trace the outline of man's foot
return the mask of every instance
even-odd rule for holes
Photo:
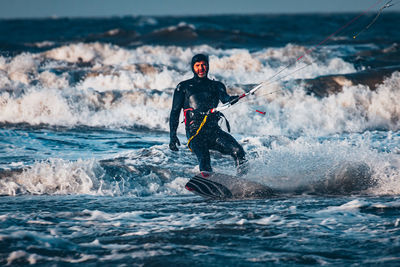
[[[239,164],[237,168],[237,172],[236,176],[241,177],[242,177],[248,174],[249,170],[249,164],[247,160],[242,161],[240,164]]]

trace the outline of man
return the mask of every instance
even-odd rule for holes
[[[178,151],[179,140],[176,134],[179,122],[179,116],[182,108],[184,112],[184,119],[189,148],[195,153],[199,161],[199,165],[200,171],[212,172],[209,150],[216,150],[224,154],[228,154],[232,156],[238,169],[238,175],[242,175],[246,172],[246,167],[245,153],[241,145],[229,134],[225,132],[219,127],[218,122],[223,115],[221,112],[209,113],[210,109],[218,107],[219,100],[223,103],[231,102],[232,104],[238,102],[239,96],[229,96],[223,83],[216,81],[210,80],[207,76],[209,69],[209,64],[208,57],[202,54],[197,54],[192,58],[191,65],[194,77],[188,80],[179,83],[174,92],[173,101],[170,117],[170,142],[169,146],[171,150]],[[227,126],[229,132],[229,125],[227,121]]]

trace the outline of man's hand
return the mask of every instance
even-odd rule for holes
[[[177,145],[180,146],[180,142],[176,135],[172,135],[174,136],[171,136],[170,140],[169,147],[172,151],[177,151],[179,150],[177,146]]]

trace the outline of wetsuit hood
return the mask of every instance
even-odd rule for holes
[[[205,61],[206,63],[207,68],[206,72],[206,76],[203,78],[207,78],[208,73],[209,69],[209,61],[208,56],[207,56],[203,54],[197,54],[192,58],[191,63],[191,67],[192,71],[194,74],[195,78],[199,78],[200,79],[197,75],[194,70],[194,65],[196,62]]]

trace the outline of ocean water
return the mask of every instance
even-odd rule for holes
[[[0,265],[131,265],[262,266],[275,265],[398,266],[400,262],[400,67],[400,14],[384,11],[374,25],[354,39],[374,18],[376,13],[366,14],[327,39],[358,14],[254,15],[233,16],[161,17],[63,18],[27,20],[0,20]],[[222,81],[230,94],[240,94],[265,81],[264,86],[254,95],[245,99],[223,112],[230,122],[233,136],[243,145],[250,163],[250,170],[245,178],[270,186],[276,194],[269,199],[225,200],[206,200],[192,194],[183,187],[198,170],[197,160],[184,144],[177,153],[168,150],[169,132],[168,122],[174,88],[179,82],[192,76],[189,64],[191,57],[200,52],[210,55],[210,77]],[[215,171],[230,174],[236,174],[231,157],[212,152],[212,164]],[[185,144],[184,127],[180,125],[177,136]],[[255,110],[267,112],[263,116]]]

